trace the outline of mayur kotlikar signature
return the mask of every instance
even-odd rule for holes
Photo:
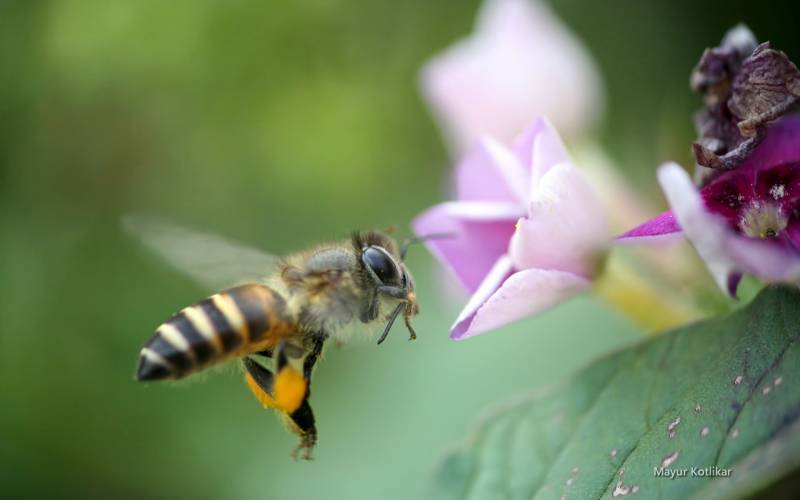
[[[716,466],[712,466],[710,467],[702,467],[680,468],[654,467],[653,472],[655,477],[665,477],[671,479],[687,477],[731,477],[733,470],[729,468],[723,468]]]

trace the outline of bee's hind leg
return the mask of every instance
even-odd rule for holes
[[[300,441],[293,453],[293,457],[308,460],[312,460],[312,451],[317,441],[317,433],[314,414],[309,401],[310,394],[311,374],[322,349],[326,337],[322,335],[315,338],[314,345],[303,361],[303,371],[304,393],[301,402],[291,411],[287,407],[286,416],[291,429],[299,436]],[[296,372],[288,362],[286,344],[281,342],[276,351],[276,370],[281,381],[294,379]]]
[[[307,397],[307,388],[303,387],[304,393],[299,404],[293,404],[285,393],[298,390],[296,378],[305,386],[305,382],[294,369],[287,365],[285,358],[279,351],[278,358],[282,358],[279,369],[292,370],[296,376],[287,371],[283,371],[283,377],[277,377],[272,372],[249,357],[244,358],[242,362],[248,387],[265,408],[272,408],[280,412],[292,432],[298,435],[300,442],[292,454],[293,458],[311,459],[311,452],[317,440],[317,435],[314,416]]]
[[[321,354],[327,335],[323,334],[319,334],[314,336],[313,344],[310,351],[305,358],[303,362],[303,376],[306,383],[306,392],[302,403],[295,411],[287,415],[295,431],[300,437],[300,443],[292,455],[296,458],[302,450],[302,459],[309,460],[312,458],[311,453],[317,441],[317,433],[313,411],[309,402],[311,381],[311,377],[315,365]],[[278,354],[277,364],[279,371],[282,364],[285,365],[286,361],[285,356],[282,360],[283,350]]]
[[[310,351],[303,361],[303,373],[301,374],[289,364],[288,357],[293,353],[291,345],[281,342],[271,353],[275,360],[276,374],[249,357],[244,358],[242,362],[246,372],[246,382],[251,390],[264,407],[274,408],[282,413],[290,430],[299,436],[300,442],[292,454],[294,458],[311,459],[312,451],[317,441],[317,433],[313,411],[309,402],[310,390],[310,380],[313,369],[321,353],[326,336],[322,335],[316,337]]]
[[[254,354],[262,356],[268,358],[272,358],[273,356],[273,348],[269,348],[255,353]]]
[[[251,390],[264,407],[273,408],[281,413],[290,430],[299,436],[300,441],[293,453],[293,457],[310,460],[312,450],[317,440],[317,435],[314,416],[308,398],[309,392],[307,379],[289,364],[287,354],[291,354],[291,347],[282,342],[274,351],[276,374],[249,357],[244,358],[242,362],[246,372],[246,382]],[[310,375],[311,366],[304,363],[303,371]]]
[[[300,406],[292,413],[286,415],[291,428],[299,437],[300,441],[292,454],[294,459],[301,458],[305,460],[312,460],[312,452],[317,442],[317,433],[313,411],[307,397]]]
[[[275,408],[276,404],[273,395],[274,384],[275,380],[273,373],[249,357],[245,357],[241,362],[245,370],[245,379],[248,387],[260,403],[265,407]]]

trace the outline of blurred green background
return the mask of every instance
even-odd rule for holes
[[[280,254],[360,228],[406,225],[421,210],[441,200],[451,167],[439,135],[417,92],[416,73],[423,60],[470,31],[478,1],[341,2],[320,0],[271,1],[6,1],[0,2],[0,453],[0,485],[2,498],[141,498],[200,499],[413,498],[419,495],[442,452],[467,434],[481,409],[520,392],[558,381],[593,357],[640,338],[634,327],[589,297],[501,331],[455,344],[446,335],[463,297],[443,301],[433,260],[418,248],[409,259],[417,277],[423,312],[416,324],[421,340],[410,345],[399,330],[381,348],[363,341],[330,351],[316,373],[314,398],[321,438],[314,463],[293,463],[288,456],[296,441],[249,394],[233,367],[185,383],[138,385],[132,377],[139,349],[158,323],[206,293],[143,251],[118,231],[120,214],[145,211],[219,232]],[[643,191],[658,197],[652,169],[667,157],[689,164],[690,115],[699,103],[687,88],[688,74],[704,47],[716,44],[727,27],[745,20],[758,36],[800,59],[796,1],[774,2],[617,1],[603,3],[558,0],[552,6],[588,46],[603,72],[608,93],[606,120],[596,132],[612,156]]]

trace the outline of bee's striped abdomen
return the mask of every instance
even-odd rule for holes
[[[214,295],[179,312],[159,327],[142,350],[137,373],[137,380],[176,379],[229,358],[266,349],[273,345],[286,333],[291,330],[291,323],[284,299],[277,293],[263,285],[250,284],[230,289]]]

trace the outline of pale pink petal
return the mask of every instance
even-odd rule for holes
[[[596,65],[580,42],[566,29],[546,5],[538,0],[486,0],[478,17],[474,34],[458,42],[429,61],[421,72],[422,92],[437,118],[454,154],[468,150],[480,136],[487,134],[508,145],[534,115],[549,115],[561,131],[573,135],[586,130],[599,115],[602,107],[602,93]]]
[[[570,158],[560,136],[546,117],[537,117],[515,141],[514,146],[514,152],[520,162],[524,165],[530,179],[527,192],[534,193],[541,178],[549,169],[558,164],[569,162]]]
[[[527,177],[525,170],[512,153],[506,148],[490,138],[484,137],[480,141],[458,166],[456,172],[456,183],[457,199],[465,201],[490,201],[515,202],[523,207],[526,193],[524,188]]]
[[[785,232],[785,237],[789,246],[793,247],[797,252],[800,252],[800,219],[796,219],[791,221]]]
[[[610,242],[610,237],[603,207],[581,172],[569,164],[560,164],[548,171],[542,178],[537,191],[531,200],[528,216],[519,220],[517,230],[510,241],[509,253],[516,269],[538,268],[566,271],[586,277],[594,276],[596,269]]]
[[[467,326],[474,316],[476,311],[493,295],[514,272],[510,258],[503,253],[492,266],[471,296],[469,300],[462,310],[451,329],[450,337],[456,339],[460,339],[466,330],[466,327],[462,328],[465,324]]]
[[[519,215],[519,207],[490,203],[472,203],[450,202],[435,206],[418,216],[412,224],[415,234],[422,236],[438,233],[452,233],[453,237],[431,239],[424,242],[427,247],[453,274],[468,291],[474,292],[496,261],[507,251],[508,241],[513,233],[515,221]]]
[[[739,270],[758,277],[768,282],[781,282],[796,283],[800,282],[800,253],[775,245],[771,241],[748,238],[729,232],[725,245],[732,258],[736,263]]]
[[[734,295],[739,276],[742,272],[750,274],[770,282],[797,282],[800,278],[800,253],[778,245],[775,241],[754,239],[742,236],[730,229],[725,219],[709,212],[700,195],[689,176],[680,166],[670,163],[661,167],[658,172],[658,177],[662,187],[680,225],[711,273],[720,288],[724,291]]]
[[[525,213],[523,207],[512,203],[496,202],[460,201],[444,202],[438,206],[445,208],[447,213],[453,217],[475,221],[485,221],[512,220],[514,221]]]
[[[673,212],[670,210],[659,215],[639,226],[617,237],[616,242],[624,244],[658,243],[657,244],[675,241],[682,236],[682,230],[675,217]]]
[[[658,179],[679,224],[683,229],[685,235],[690,240],[708,268],[718,285],[723,291],[728,292],[728,279],[730,274],[738,270],[736,264],[725,247],[728,239],[728,230],[723,219],[712,214],[707,211],[700,195],[689,176],[678,164],[668,163],[658,169]]]
[[[511,258],[503,257],[497,263],[460,315],[451,329],[450,337],[456,340],[460,340],[492,330],[550,308],[588,289],[591,285],[591,281],[572,273],[552,270],[528,269],[512,273]]]

